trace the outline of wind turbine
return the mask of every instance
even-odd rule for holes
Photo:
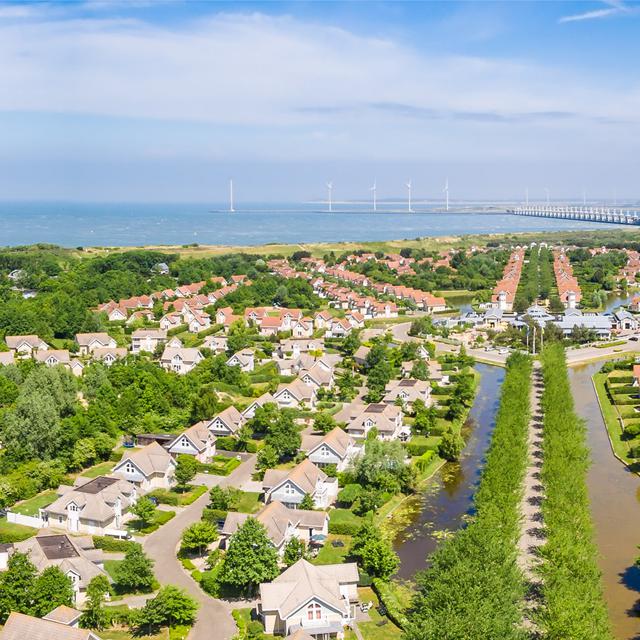
[[[405,185],[407,187],[408,191],[408,210],[410,213],[414,211],[413,210],[411,205],[412,199],[411,201],[412,191],[412,183],[410,179]]]
[[[333,184],[331,180],[330,182],[326,183],[326,186],[328,190],[328,200],[329,212],[332,212],[332,196]]]
[[[231,213],[235,212],[234,203],[233,181],[233,179],[229,179],[229,212]]]
[[[449,187],[448,178],[446,178],[445,185],[443,190],[446,196],[446,211],[449,211]]]
[[[377,182],[374,178],[374,181],[373,186],[369,189],[372,193],[373,199],[373,211],[376,212],[377,210]]]

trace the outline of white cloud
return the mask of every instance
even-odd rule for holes
[[[555,70],[524,62],[499,59],[425,55],[392,41],[359,36],[335,27],[257,14],[219,14],[176,29],[136,21],[109,18],[33,20],[23,24],[0,24],[0,109],[95,114],[112,116],[186,120],[228,125],[257,126],[314,126],[321,123],[398,120],[401,111],[370,109],[369,105],[394,104],[410,105],[405,117],[428,111],[440,114],[476,114],[479,120],[532,114],[569,113],[587,117],[634,118],[639,106],[617,98],[613,103],[601,86],[591,91],[586,83]]]
[[[604,8],[591,10],[577,14],[562,17],[559,19],[559,23],[579,22],[589,20],[595,20],[618,15],[631,14],[636,11],[632,8],[627,6],[616,0],[609,0]]]

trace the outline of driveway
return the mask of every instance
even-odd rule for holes
[[[238,630],[230,613],[231,607],[223,601],[211,597],[201,590],[198,584],[185,572],[176,556],[176,552],[184,529],[195,522],[199,521],[203,510],[210,500],[207,492],[193,503],[180,511],[174,518],[143,540],[144,551],[155,561],[154,573],[161,584],[172,584],[182,588],[199,602],[200,606],[196,622],[189,636],[190,640],[230,640]],[[256,456],[252,455],[238,467],[227,477],[222,477],[218,485],[223,486],[241,486],[251,480],[251,476],[255,468]]]

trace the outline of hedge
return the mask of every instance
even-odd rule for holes
[[[405,629],[408,624],[408,619],[401,604],[389,583],[378,578],[372,578],[371,585],[380,602],[387,611],[387,617],[401,629]]]
[[[340,535],[353,535],[356,533],[363,523],[363,518],[359,517],[349,510],[345,509],[334,509],[329,512],[329,533]]]
[[[416,467],[419,471],[424,472],[427,468],[432,458],[434,457],[435,453],[433,450],[428,450],[420,456],[418,458],[415,462]]]
[[[544,416],[542,482],[545,488],[545,498],[542,508],[547,540],[541,549],[542,564],[541,568],[543,605],[539,615],[539,624],[545,637],[599,640],[611,640],[612,636],[602,590],[600,571],[597,564],[598,551],[593,539],[593,529],[586,479],[589,461],[584,422],[576,415],[568,377],[564,349],[560,343],[546,346],[542,354],[544,382],[543,401]]]
[[[509,356],[491,443],[474,501],[476,514],[467,526],[441,544],[430,559],[430,568],[416,576],[418,590],[406,624],[398,619],[399,626],[404,626],[407,640],[467,640],[472,637],[499,640],[522,638],[522,608],[526,591],[522,573],[516,564],[520,531],[520,503],[527,460],[527,442],[530,408],[531,360],[527,355],[515,353]]]
[[[139,546],[137,542],[129,540],[116,538],[111,536],[93,536],[93,543],[96,548],[109,552],[126,553],[131,547],[136,545]]]

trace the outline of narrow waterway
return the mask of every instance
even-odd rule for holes
[[[490,442],[499,403],[499,393],[506,372],[503,368],[478,363],[475,368],[481,376],[475,401],[470,412],[471,427],[465,437],[467,444],[459,462],[446,464],[429,484],[423,494],[412,499],[406,511],[407,524],[395,539],[394,546],[400,558],[399,578],[408,579],[427,566],[427,558],[446,534],[460,528],[465,514],[470,513],[473,507],[473,497]]]
[[[640,542],[640,478],[614,457],[592,383],[592,375],[598,371],[602,362],[569,369],[570,379],[577,411],[586,423],[592,462],[588,477],[588,483],[597,542],[600,554],[599,562],[602,571],[605,596],[615,637],[621,640],[640,639],[640,620],[636,607],[640,594],[640,569],[634,566],[634,560],[640,553],[638,546]]]

